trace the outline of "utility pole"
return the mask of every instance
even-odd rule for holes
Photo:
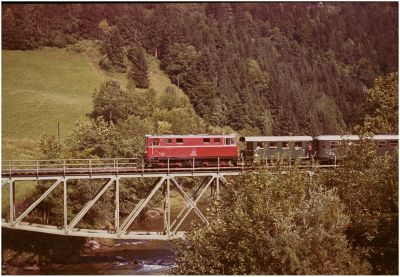
[[[58,139],[60,142],[60,123],[58,120]]]

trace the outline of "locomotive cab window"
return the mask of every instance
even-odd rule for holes
[[[153,141],[153,145],[159,145],[159,139],[154,139]]]
[[[221,139],[219,138],[214,138],[214,143],[220,143],[221,141]]]
[[[203,143],[208,143],[206,144],[210,143],[210,138],[203,138]]]
[[[177,138],[176,141],[177,144],[183,144],[183,139],[181,138]]]
[[[173,143],[173,139],[167,139],[167,144],[172,144]]]
[[[264,143],[262,142],[257,142],[257,144],[256,148],[259,149],[264,149]]]
[[[230,145],[234,144],[234,139],[232,138],[225,138],[225,145]]]

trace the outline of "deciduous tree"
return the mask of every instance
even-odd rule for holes
[[[120,85],[117,81],[113,80],[109,80],[101,84],[99,91],[94,93],[93,98],[93,110],[91,114],[93,118],[103,117],[106,122],[111,122],[116,123],[125,119],[131,114],[133,113],[134,101],[132,95],[127,91],[121,89]]]
[[[174,272],[180,274],[221,274],[329,274],[364,274],[369,273],[368,264],[361,261],[357,254],[353,252],[348,244],[345,233],[349,223],[349,218],[344,211],[344,207],[339,198],[335,189],[325,189],[319,185],[311,183],[309,175],[295,169],[282,174],[279,170],[273,173],[260,171],[246,174],[231,182],[221,200],[212,211],[210,225],[193,230],[186,239],[179,245],[179,255]]]

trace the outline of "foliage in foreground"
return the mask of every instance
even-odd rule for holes
[[[378,156],[375,142],[364,140],[357,144],[346,146],[343,152],[345,156],[339,167],[334,172],[327,172],[321,180],[324,185],[331,188],[337,188],[338,194],[345,205],[345,211],[350,217],[350,224],[347,230],[347,236],[353,247],[359,249],[372,265],[374,274],[398,274],[398,151],[390,155]]]
[[[375,86],[367,91],[366,101],[363,108],[363,121],[361,126],[356,126],[356,131],[362,134],[367,134],[371,133],[378,134],[398,134],[398,72],[394,72],[386,76],[379,76],[375,81]]]
[[[294,169],[285,173],[257,172],[246,174],[232,181],[220,201],[212,211],[210,225],[201,228],[191,233],[187,239],[178,245],[179,254],[174,270],[175,274],[368,274],[370,269],[368,263],[363,262],[356,253],[352,251],[347,241],[345,232],[349,223],[349,218],[344,212],[345,208],[338,196],[335,189],[326,189],[316,183],[310,181],[309,175]]]

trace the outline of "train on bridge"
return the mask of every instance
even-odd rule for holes
[[[343,141],[350,144],[360,140],[360,136],[352,135],[345,136],[333,135],[323,135],[314,137],[308,136],[249,136],[238,138],[233,134],[223,135],[195,134],[197,135],[145,135],[145,152],[143,157],[105,159],[77,159],[55,160],[15,160],[2,162],[2,178],[12,178],[18,176],[47,176],[60,175],[64,176],[81,175],[90,176],[102,174],[141,174],[159,172],[219,172],[223,171],[238,172],[252,168],[256,163],[271,164],[281,157],[288,164],[292,164],[296,160],[300,160],[303,166],[335,165],[341,160],[340,146]],[[377,155],[398,152],[398,135],[376,135],[370,138],[377,144]],[[244,144],[242,148],[238,146]]]
[[[356,135],[348,135],[344,136],[336,135],[322,135],[314,137],[308,136],[250,136],[242,137],[238,140],[245,144],[245,150],[239,151],[237,138],[234,134],[228,135],[218,135],[201,134],[197,135],[145,135],[145,162],[147,167],[160,167],[171,166],[185,167],[186,166],[213,166],[217,162],[220,166],[237,165],[238,160],[251,161],[255,159],[259,159],[267,161],[274,161],[280,156],[292,161],[297,159],[306,160],[312,160],[322,163],[333,163],[340,160],[340,143],[345,140],[350,144],[361,139]],[[385,153],[391,153],[398,150],[398,135],[376,135],[370,138],[377,143],[378,151],[378,155],[382,155]]]
[[[208,220],[197,206],[198,202],[209,188],[212,196],[218,195],[220,186],[227,186],[228,180],[224,177],[238,175],[255,168],[253,161],[257,159],[267,162],[283,156],[291,162],[296,159],[333,162],[340,159],[340,142],[353,143],[361,138],[357,136],[248,136],[237,139],[236,135],[145,135],[145,153],[143,157],[107,159],[80,159],[23,161],[2,161],[2,188],[8,184],[9,192],[9,217],[2,219],[2,227],[62,235],[123,239],[168,239],[185,236],[180,227],[192,210],[203,223],[208,224]],[[113,187],[115,215],[113,230],[82,229],[78,224],[101,197]],[[63,212],[61,225],[50,225],[22,220],[53,191],[63,185]],[[120,215],[120,181],[127,179],[141,179],[149,178],[153,185],[151,191],[137,202],[127,217],[122,221]],[[71,215],[68,211],[68,183],[74,180],[95,180],[105,183],[94,197],[86,202],[81,210],[70,220]],[[132,225],[158,190],[163,196],[163,226],[161,230],[150,231],[131,230]],[[15,186],[21,181],[53,181],[52,185],[37,199],[20,213],[16,213]],[[396,152],[398,148],[398,135],[378,135],[370,138],[376,143],[377,155]],[[170,191],[174,187],[186,203],[176,217],[171,222],[171,196]],[[184,177],[201,178],[200,183],[190,195],[183,187]],[[240,151],[238,145],[242,143],[246,146]]]

